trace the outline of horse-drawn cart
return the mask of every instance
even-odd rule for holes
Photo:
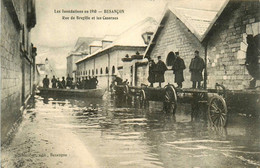
[[[149,105],[149,101],[156,101],[163,102],[163,109],[167,112],[175,113],[177,108],[177,103],[187,103],[191,104],[192,110],[191,118],[193,119],[194,115],[199,111],[206,108],[207,116],[208,120],[211,125],[216,126],[222,127],[226,126],[227,120],[227,114],[228,110],[239,108],[241,110],[242,106],[246,109],[250,109],[251,111],[255,111],[255,114],[259,114],[259,109],[260,91],[254,90],[235,90],[237,91],[228,90],[222,85],[216,83],[215,89],[201,89],[175,88],[173,85],[169,84],[162,88],[156,88],[144,86],[136,87],[137,86],[120,85],[115,87],[116,95],[120,100],[125,102],[130,103],[134,100],[138,100],[141,108],[147,108]]]

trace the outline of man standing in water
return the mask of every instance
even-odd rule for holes
[[[167,66],[165,64],[161,59],[161,56],[156,57],[158,58],[158,61],[155,67],[156,71],[155,78],[155,82],[159,82],[159,87],[161,87],[161,83],[163,83],[165,81],[164,76],[165,71],[167,70]]]
[[[179,52],[175,52],[176,58],[173,64],[172,68],[173,72],[175,75],[175,82],[176,82],[178,86],[177,88],[182,88],[182,83],[184,80],[183,71],[186,67],[183,59],[181,57],[180,59]]]
[[[194,59],[193,57],[190,64],[189,69],[191,73],[191,81],[193,82],[192,87],[194,89],[196,88],[196,84],[198,83],[197,87],[200,88],[201,86],[201,82],[203,79],[202,72],[205,67],[205,65],[204,61],[199,55],[199,51],[196,50],[194,54],[195,54],[195,55]]]

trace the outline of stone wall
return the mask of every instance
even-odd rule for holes
[[[32,51],[30,39],[30,33],[27,27],[27,1],[23,0],[17,1],[4,1],[13,4],[15,10],[10,10],[10,8],[5,7],[5,4],[3,0],[1,0],[1,43],[0,47],[1,59],[1,143],[5,142],[8,136],[13,130],[17,122],[20,118],[22,114],[20,110],[24,102],[32,92],[33,82],[33,76],[32,78],[34,68],[33,67],[34,57],[32,57]],[[20,42],[23,42],[24,46],[23,48],[25,52],[21,52]],[[13,13],[12,12],[17,14],[17,18],[18,19],[14,20],[14,16],[9,13]],[[18,25],[19,25],[23,28],[21,31]]]
[[[149,85],[150,85],[147,79],[148,77],[148,65],[140,65],[142,66],[137,66],[137,76],[136,80],[137,86],[141,86],[142,84]]]
[[[157,56],[161,56],[163,61],[166,63],[167,55],[172,51],[174,52],[179,51],[180,55],[184,60],[186,67],[184,71],[184,76],[185,80],[183,84],[183,87],[191,87],[190,74],[189,70],[188,68],[191,60],[194,56],[194,51],[196,50],[200,51],[200,55],[203,59],[204,57],[204,49],[202,45],[199,41],[187,28],[172,12],[169,12],[169,15],[163,26],[164,26],[161,32],[160,31],[155,45],[151,52],[150,57],[156,61]],[[165,84],[169,83],[173,84],[174,82],[174,76],[172,70],[169,70],[165,72]],[[172,68],[171,66],[168,66],[168,70]],[[146,80],[147,78],[149,76],[146,76]]]
[[[249,85],[250,76],[245,66],[246,51],[247,47],[246,38],[248,34],[253,34],[254,36],[260,33],[260,13],[259,2],[243,1],[236,4],[230,3],[226,8],[221,16],[217,21],[218,24],[211,31],[208,41],[208,87],[214,87],[215,83],[221,83],[229,89],[235,90],[247,88]]]

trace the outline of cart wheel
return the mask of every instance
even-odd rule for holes
[[[227,108],[226,103],[223,97],[222,97],[218,95],[214,95],[214,96],[210,98],[208,108],[208,115],[209,121],[212,126],[223,127],[227,126],[226,125],[227,117]]]
[[[175,89],[173,85],[167,85],[165,88],[165,96],[164,109],[167,111],[165,112],[169,112],[175,114],[177,107],[177,95]]]
[[[147,108],[149,105],[149,101],[147,99],[145,91],[142,89],[140,93],[140,108]]]

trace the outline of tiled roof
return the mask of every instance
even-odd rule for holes
[[[174,4],[168,4],[168,9],[170,9],[189,29],[200,41],[202,41],[208,31],[211,27],[211,26],[215,21],[223,10],[229,0],[220,0],[216,1],[208,0],[204,0],[196,1],[196,4],[194,0],[190,3],[194,2],[194,4],[192,4],[192,8],[175,7]]]
[[[166,15],[170,11],[175,14],[198,39],[201,43],[205,37],[226,6],[230,0],[184,0],[182,1],[176,1],[173,3],[167,3],[166,8],[165,6],[164,12],[161,18],[160,23],[155,31],[151,41],[146,49],[145,54],[144,52],[145,57],[149,57],[150,54],[156,43],[156,41],[158,37],[158,33],[163,26],[165,19]],[[181,2],[178,6],[177,2]]]
[[[175,14],[176,16],[177,14],[180,18],[182,20],[189,23],[190,25],[194,27],[198,34],[202,36],[204,34],[211,22],[214,18],[215,17],[217,12],[213,11],[204,11],[196,9],[175,8],[174,8],[170,10],[172,10]]]

